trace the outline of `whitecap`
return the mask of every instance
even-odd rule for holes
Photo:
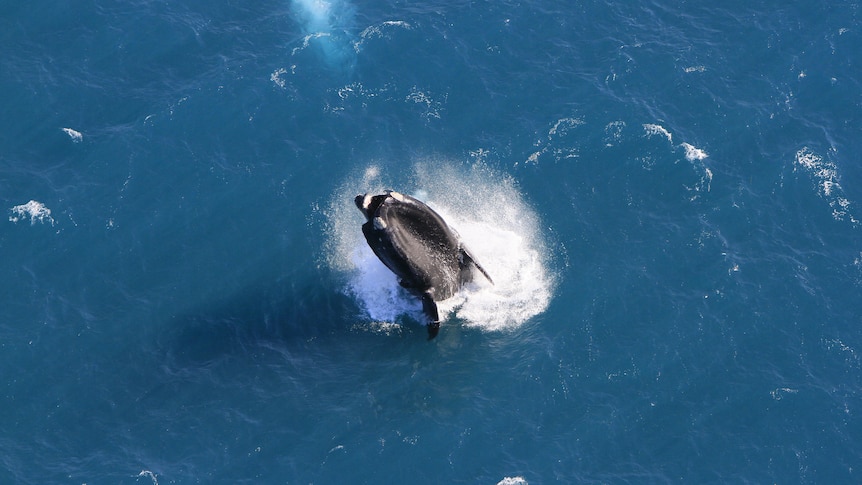
[[[74,143],[78,143],[82,141],[83,137],[82,133],[71,128],[65,127],[61,128],[71,139]]]
[[[497,485],[528,485],[528,483],[521,475],[516,477],[506,477],[497,483]]]
[[[29,217],[31,225],[34,225],[37,221],[41,223],[49,222],[53,227],[54,223],[54,220],[51,216],[51,210],[47,208],[44,204],[34,200],[31,200],[25,204],[15,206],[10,209],[13,215],[8,218],[11,222],[16,223]]]
[[[316,32],[314,33],[308,34],[303,37],[303,41],[301,46],[297,47],[292,50],[292,55],[296,55],[298,52],[308,48],[312,40],[317,39],[329,37],[332,35],[327,32]]]
[[[692,162],[699,160],[702,160],[708,157],[708,155],[705,151],[694,146],[688,143],[683,143],[679,146],[684,147],[686,159]]]
[[[803,147],[796,152],[794,170],[801,169],[808,173],[815,178],[821,196],[827,200],[833,211],[833,219],[842,220],[847,216],[853,224],[858,222],[850,212],[851,201],[843,196],[843,190],[839,182],[840,178],[836,164],[823,158],[807,147]]]
[[[647,136],[651,137],[657,135],[666,137],[669,142],[672,143],[672,136],[670,132],[660,125],[656,124],[644,124],[643,126]]]

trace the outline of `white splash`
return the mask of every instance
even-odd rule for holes
[[[29,217],[31,225],[34,225],[36,221],[44,224],[47,220],[53,227],[54,223],[54,220],[51,216],[51,210],[47,208],[44,204],[34,200],[30,200],[28,203],[12,207],[10,210],[14,214],[8,218],[11,222],[16,223]]]
[[[396,321],[403,314],[411,314],[416,319],[420,319],[422,308],[419,300],[400,288],[396,277],[374,254],[363,239],[356,248],[351,261],[358,271],[353,272],[348,285],[347,292],[359,300],[371,321],[370,325],[375,328],[380,327],[382,322],[397,325]],[[357,223],[356,228],[361,227],[361,220]]]
[[[71,139],[74,143],[78,143],[82,141],[83,137],[82,133],[71,128],[61,128]]]
[[[292,0],[291,5],[293,14],[302,27],[306,34],[301,47],[293,49],[292,55],[307,48],[313,41],[328,64],[332,67],[348,68],[353,64],[355,55],[349,33],[352,28],[355,15],[355,8],[346,0]]]
[[[466,169],[457,169],[450,165],[431,162],[414,166],[411,180],[391,179],[380,168],[372,166],[353,176],[336,191],[326,213],[327,265],[347,275],[346,293],[356,298],[364,313],[362,320],[373,329],[392,329],[380,322],[399,323],[406,317],[424,322],[420,300],[401,288],[394,274],[380,262],[368,246],[360,230],[365,219],[352,203],[355,195],[366,192],[379,193],[386,188],[399,189],[424,201],[442,216],[460,235],[465,244],[494,280],[493,286],[479,274],[455,296],[437,305],[442,320],[457,318],[463,320],[463,325],[489,331],[514,329],[546,310],[552,298],[554,279],[547,269],[548,251],[538,218],[519,192],[511,179],[478,164]]]
[[[403,328],[401,324],[382,321],[378,322],[377,321],[364,324],[358,324],[353,326],[353,330],[358,330],[390,336],[395,335],[400,335]]]
[[[330,32],[336,20],[336,7],[335,2],[326,0],[293,0],[292,4],[295,13],[306,30],[311,33],[324,32]]]

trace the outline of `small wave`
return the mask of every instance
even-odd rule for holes
[[[387,36],[386,31],[393,28],[396,28],[404,30],[412,30],[413,26],[409,23],[405,21],[384,21],[382,23],[370,26],[364,29],[359,36],[359,40],[353,43],[353,46],[356,53],[360,53],[366,40],[377,38],[386,38]]]
[[[713,173],[710,168],[705,165],[704,160],[709,157],[706,151],[686,142],[682,142],[679,146],[685,151],[685,157],[696,171],[700,173],[700,181],[692,187],[686,187],[695,192],[710,192]],[[647,137],[658,136],[665,137],[673,146],[673,137],[671,133],[661,125],[655,124],[644,124],[643,127]],[[692,200],[699,196],[693,195]]]
[[[357,300],[364,313],[363,318],[372,329],[391,329],[380,322],[396,323],[407,317],[420,321],[424,320],[419,300],[401,288],[394,274],[380,262],[368,246],[361,233],[363,217],[353,204],[353,197],[359,193],[380,192],[387,188],[395,188],[414,195],[427,203],[453,227],[494,280],[493,285],[479,276],[450,299],[437,303],[442,320],[454,317],[462,320],[464,325],[490,331],[514,329],[546,310],[552,298],[554,279],[547,268],[548,251],[538,218],[519,192],[511,179],[478,164],[465,171],[449,164],[417,163],[409,180],[391,179],[378,166],[371,166],[349,178],[334,194],[325,215],[326,259],[328,266],[347,275],[346,293]]]
[[[444,101],[442,102],[435,100],[433,96],[420,90],[414,85],[410,92],[405,99],[406,102],[411,103],[424,107],[423,116],[427,122],[433,119],[440,119],[444,104],[447,97],[445,94],[443,97]]]
[[[700,174],[701,179],[692,189],[696,192],[710,191],[713,174],[709,167],[707,167],[704,161],[709,156],[706,152],[688,143],[683,142],[680,146],[685,150],[685,158],[690,162],[692,167]]]
[[[606,147],[610,147],[617,143],[619,143],[622,138],[623,131],[626,127],[626,123],[621,120],[610,122],[605,128],[605,134],[604,139]]]
[[[143,470],[136,476],[140,478],[141,477],[148,478],[152,481],[153,485],[158,485],[157,475],[151,471],[147,470]]]
[[[572,129],[585,124],[583,120],[578,118],[568,117],[557,120],[548,132],[548,138],[549,140],[558,135],[565,135]]]

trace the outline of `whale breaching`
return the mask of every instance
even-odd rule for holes
[[[474,270],[478,270],[493,284],[492,279],[463,244],[458,234],[432,209],[417,199],[392,190],[379,195],[356,195],[355,204],[368,220],[362,225],[362,232],[375,255],[398,277],[400,285],[421,299],[424,312],[430,320],[428,324],[429,339],[433,339],[439,331],[440,323],[436,302],[450,298],[466,283],[473,279]]]

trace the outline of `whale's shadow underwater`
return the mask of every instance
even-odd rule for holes
[[[379,195],[357,195],[354,200],[357,207],[367,219],[361,228],[367,242],[377,257],[398,277],[400,285],[421,299],[424,313],[429,319],[428,327],[429,339],[433,339],[439,332],[440,321],[436,302],[448,299],[456,294],[465,283],[472,282],[476,269],[493,284],[491,277],[464,245],[459,235],[434,210],[418,199],[392,190]]]

